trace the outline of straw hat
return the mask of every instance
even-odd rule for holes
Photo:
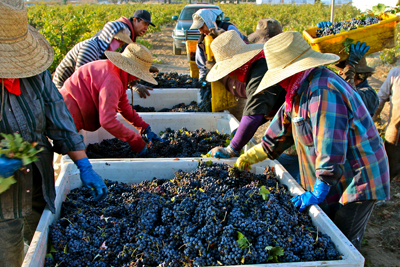
[[[264,51],[267,63],[269,68],[262,80],[255,93],[256,94],[271,86],[276,84],[285,79],[297,73],[314,67],[331,63],[338,61],[340,57],[334,54],[322,53],[314,51],[302,36],[301,33],[293,31],[287,31],[289,32],[284,32],[270,39],[264,46]]]
[[[140,44],[134,43],[130,43],[125,49],[122,53],[109,51],[105,51],[105,54],[109,60],[119,68],[127,72],[132,75],[145,81],[153,84],[157,84],[157,82],[152,76],[149,70],[152,63],[152,57],[151,53],[147,48]]]
[[[263,45],[262,43],[256,44],[247,44],[242,40],[237,32],[233,30],[231,30],[221,34],[221,35],[212,42],[210,46],[215,58],[216,63],[213,67],[209,72],[206,78],[208,82],[213,82],[219,80],[240,67],[250,60],[259,53],[262,49]]]
[[[27,11],[25,6],[23,0],[0,0],[0,78],[22,78],[34,76],[43,72],[52,64],[54,57],[54,52],[52,48],[45,38],[34,28],[27,23]]]
[[[121,41],[127,44],[133,43],[133,42],[129,36],[121,31],[119,32],[118,33],[114,35],[114,39],[119,40],[117,41]]]

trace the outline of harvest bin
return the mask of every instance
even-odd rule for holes
[[[183,159],[178,161],[171,159],[149,159],[145,160],[141,159],[120,161],[97,162],[92,161],[93,169],[105,179],[128,183],[137,183],[144,180],[149,180],[155,177],[165,179],[173,179],[175,171],[182,170],[188,172],[196,169],[199,161],[192,159]],[[79,177],[79,172],[74,163],[63,164],[59,178],[56,182],[56,199],[55,203],[57,214],[52,214],[47,208],[44,211],[23,264],[24,267],[39,267],[44,265],[46,251],[48,239],[49,226],[59,219],[61,207],[63,201],[72,189],[83,186]],[[245,265],[241,266],[272,266],[346,266],[363,266],[364,262],[364,258],[318,206],[313,206],[309,209],[309,213],[315,226],[322,232],[330,236],[337,249],[343,256],[343,260],[286,263]],[[304,191],[277,161],[265,160],[263,162],[253,165],[251,171],[262,175],[266,166],[274,166],[276,174],[281,183],[287,185],[292,195],[297,195],[303,193]],[[213,159],[213,161],[222,162],[232,165],[236,162],[233,160],[221,160]]]
[[[342,32],[338,34],[315,38],[318,27],[313,27],[303,31],[303,36],[309,43],[313,50],[324,53],[333,53],[341,57],[339,61],[347,60],[348,54],[344,50],[343,42],[348,38],[353,39],[355,44],[356,41],[365,42],[370,48],[367,54],[369,54],[380,51],[386,48],[391,48],[395,46],[396,40],[396,24],[399,19],[398,15],[390,14],[383,14],[378,17],[382,19],[379,23],[347,31]]]
[[[219,131],[219,133],[226,133],[230,134],[239,127],[239,122],[234,116],[228,113],[214,113],[192,112],[167,112],[163,113],[151,112],[144,112],[146,113],[138,112],[142,119],[150,125],[153,131],[157,134],[161,131],[164,131],[168,127],[174,130],[178,130],[185,126],[189,131],[193,131],[202,128],[208,131]],[[81,130],[79,133],[84,137],[84,142],[86,145],[90,144],[99,143],[105,139],[116,138],[103,128],[102,127],[98,130],[93,132]],[[117,114],[118,120],[123,123],[123,125],[137,132],[136,128],[131,125],[119,114]],[[248,144],[244,148],[245,151],[256,144],[255,140],[251,139]],[[67,160],[69,160],[69,156],[62,156],[61,165]],[[91,161],[103,161],[108,159],[91,159]]]
[[[200,93],[200,89],[193,88],[193,89],[180,88],[176,89],[164,88],[166,89],[154,89],[151,91],[149,91],[151,95],[144,98],[140,98],[139,94],[135,91],[127,90],[127,96],[130,103],[134,105],[139,105],[143,107],[154,107],[156,111],[164,108],[168,108],[170,109],[174,106],[181,103],[185,103],[185,105],[189,105],[192,101],[196,101],[199,104],[201,101]]]

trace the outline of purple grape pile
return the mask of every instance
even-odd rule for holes
[[[196,101],[192,101],[189,105],[185,105],[185,103],[180,103],[174,106],[170,109],[168,108],[164,108],[157,111],[156,111],[154,107],[143,107],[139,105],[132,105],[133,109],[137,112],[203,112],[203,107],[199,106]]]
[[[194,131],[188,131],[186,127],[175,131],[167,127],[164,132],[160,133],[160,137],[167,142],[154,142],[149,148],[149,152],[146,158],[164,158],[187,157],[201,157],[202,153],[204,156],[208,151],[217,146],[226,146],[230,139],[230,134],[219,133],[215,131],[208,132],[204,129],[198,129]],[[89,144],[87,148],[87,154],[90,159],[102,158],[136,158],[137,154],[132,151],[128,143],[115,138],[111,139],[106,139],[99,143]],[[147,141],[146,137],[142,137]]]
[[[76,266],[108,267],[113,266],[172,266],[218,266],[225,265],[258,264],[270,262],[288,262],[338,260],[342,258],[329,237],[314,227],[310,217],[305,213],[301,213],[292,205],[287,187],[278,183],[272,167],[268,167],[263,175],[257,175],[223,164],[200,161],[197,170],[190,172],[177,171],[173,179],[167,180],[154,178],[137,184],[127,184],[105,180],[109,192],[106,199],[99,203],[94,201],[88,189],[80,188],[71,191],[62,205],[61,217],[57,222],[50,226],[49,239],[52,245],[52,257],[47,257],[45,266],[71,267]]]
[[[349,21],[344,21],[335,23],[328,27],[317,29],[315,38],[332,35],[338,34],[345,31],[348,31],[362,27],[378,23],[379,22],[379,18],[375,16],[367,16],[359,19],[353,18]]]

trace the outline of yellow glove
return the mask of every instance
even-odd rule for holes
[[[250,165],[260,162],[268,158],[268,155],[265,153],[261,143],[249,149],[246,153],[245,153],[238,158],[235,165],[238,169],[243,170],[248,170],[250,169]]]

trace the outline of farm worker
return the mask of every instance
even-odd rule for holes
[[[46,205],[51,212],[55,213],[55,187],[53,163],[53,152],[68,154],[78,167],[83,185],[92,189],[95,201],[99,201],[107,195],[107,189],[102,179],[93,169],[84,151],[85,147],[82,137],[77,133],[75,126],[61,95],[52,82],[50,73],[47,69],[53,61],[54,53],[52,48],[45,38],[34,28],[27,23],[27,11],[23,0],[16,0],[12,1],[0,0],[0,55],[2,67],[0,69],[1,95],[0,128],[2,133],[9,134],[17,133],[21,135],[24,141],[37,143],[37,149],[43,149],[38,155],[38,160],[27,166],[24,172],[17,170],[22,166],[22,162],[15,164],[16,159],[3,158],[0,168],[0,176],[6,176],[12,174],[17,181],[7,190],[0,194],[0,267],[14,267],[22,265],[24,254],[24,238],[29,246],[43,210]],[[53,140],[52,145],[47,139]],[[7,169],[8,173],[3,172]]]
[[[386,128],[385,135],[385,147],[389,160],[390,174],[391,180],[400,173],[400,113],[400,67],[396,67],[391,69],[385,81],[381,87],[378,93],[379,101],[379,105],[373,118],[376,121],[382,110],[386,102],[389,102],[390,107],[389,120]]]
[[[201,34],[198,40],[195,57],[196,64],[199,69],[199,81],[201,82],[205,81],[208,69],[210,69],[215,62],[209,62],[206,60],[205,49],[205,43],[204,39],[206,35],[210,35],[214,38],[221,32],[232,30],[237,32],[241,39],[247,41],[247,37],[245,35],[241,34],[239,30],[231,23],[223,21],[224,16],[224,12],[222,10],[214,9],[200,9],[193,14],[193,22],[190,29],[198,29]]]
[[[280,23],[276,20],[271,18],[266,18],[264,19],[260,19],[257,24],[256,31],[252,33],[248,36],[248,39],[250,43],[264,43],[268,41],[271,37],[276,35],[282,32],[282,27]]]
[[[337,61],[339,56],[332,54],[325,54],[314,51],[299,32],[285,32],[272,38],[265,44],[264,49],[269,69],[254,94],[258,94],[271,90],[271,86],[279,84],[287,91],[285,103],[278,112],[267,129],[261,143],[253,147],[237,159],[236,165],[241,169],[266,159],[276,159],[286,148],[295,144],[300,164],[301,185],[307,192],[294,197],[291,202],[302,211],[309,205],[319,204],[336,225],[353,244],[359,250],[366,225],[376,200],[385,200],[390,198],[389,168],[387,156],[381,139],[370,115],[359,94],[346,82],[332,71],[322,66]]]
[[[132,150],[140,156],[146,156],[148,152],[146,143],[140,135],[144,133],[150,142],[154,140],[163,141],[151,129],[149,125],[133,110],[128,100],[126,92],[127,85],[130,81],[141,79],[152,84],[158,84],[149,71],[152,61],[152,56],[150,51],[142,45],[135,43],[130,43],[125,49],[123,53],[108,51],[104,52],[108,59],[95,61],[87,64],[81,67],[65,82],[63,87],[60,91],[75,123],[77,130],[95,131],[102,127],[118,139],[128,142]],[[117,112],[140,132],[139,134],[124,126],[117,118]]]
[[[65,81],[80,67],[90,62],[97,60],[106,58],[104,54],[105,51],[114,51],[121,47],[126,43],[135,42],[137,37],[143,35],[147,30],[149,25],[155,26],[151,21],[151,17],[148,11],[140,9],[141,10],[136,10],[131,18],[122,17],[115,21],[107,22],[104,27],[91,38],[83,41],[75,45],[66,55],[57,67],[54,74],[53,81],[58,89],[61,89]],[[150,95],[148,90],[152,90],[151,88],[143,85],[137,85],[132,88],[142,96]],[[157,68],[153,67],[154,71],[158,71]],[[122,33],[126,35],[118,35],[118,33]]]

